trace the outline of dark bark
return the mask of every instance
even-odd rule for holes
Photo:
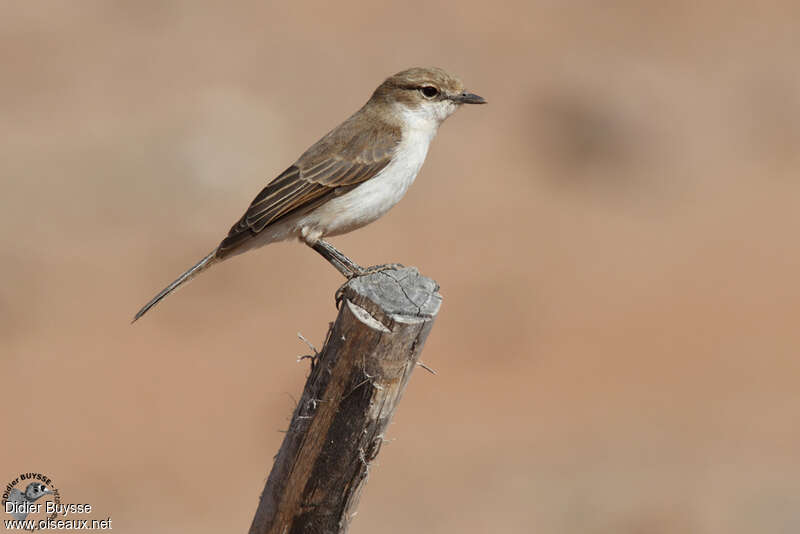
[[[324,347],[313,361],[310,375],[268,479],[250,530],[250,534],[312,534],[345,533],[354,513],[372,462],[380,450],[384,434],[418,359],[441,303],[437,283],[420,275],[414,267],[383,271],[351,280],[342,289],[342,301],[337,319],[329,331]]]

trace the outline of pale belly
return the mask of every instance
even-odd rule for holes
[[[248,250],[260,247],[270,243],[296,238],[311,244],[324,237],[340,235],[357,229],[377,220],[401,200],[414,180],[424,160],[424,155],[421,161],[397,165],[390,164],[378,175],[339,197],[334,198],[309,213],[292,217],[266,228],[255,237],[233,251],[228,256],[236,256]]]
[[[362,227],[380,218],[402,199],[418,174],[426,156],[430,138],[411,139],[399,147],[392,162],[376,176],[346,193],[327,202],[313,211],[301,217],[295,224],[302,237],[310,236],[312,240],[320,237],[340,235]]]
[[[418,169],[414,172],[408,172],[403,175],[380,175],[362,184],[345,194],[329,201],[309,214],[299,221],[299,228],[307,227],[312,232],[317,230],[321,233],[321,237],[338,235],[352,231],[373,222],[385,214],[402,199],[416,176]]]

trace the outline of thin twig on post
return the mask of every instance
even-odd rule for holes
[[[377,456],[384,438],[384,434],[418,359],[441,303],[437,283],[419,274],[415,267],[384,271],[350,280],[342,289],[339,315],[329,331],[322,352],[312,360],[311,372],[263,492],[249,534],[337,534],[346,532],[368,474],[370,462]]]

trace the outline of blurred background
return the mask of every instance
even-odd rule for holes
[[[363,265],[397,261],[417,267],[441,283],[444,305],[422,357],[439,375],[416,371],[363,495],[352,533],[794,533],[800,531],[800,343],[799,312],[800,128],[799,6],[793,2],[423,2],[217,3],[185,2],[5,2],[0,5],[0,274],[0,385],[5,403],[0,475],[3,483],[28,470],[50,474],[66,502],[87,502],[120,532],[245,532],[309,368],[297,331],[319,346],[335,313],[333,295],[341,276],[313,252],[295,242],[274,245],[218,265],[131,327],[130,317],[151,296],[214,247],[261,187],[327,131],[360,107],[384,78],[407,67],[437,65],[457,74],[490,105],[463,109],[442,126],[419,178],[403,201],[383,220],[333,242]]]

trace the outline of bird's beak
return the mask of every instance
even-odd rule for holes
[[[463,104],[486,104],[487,102],[484,98],[475,94],[469,93],[464,92],[459,95],[454,96],[453,99],[456,103]]]

